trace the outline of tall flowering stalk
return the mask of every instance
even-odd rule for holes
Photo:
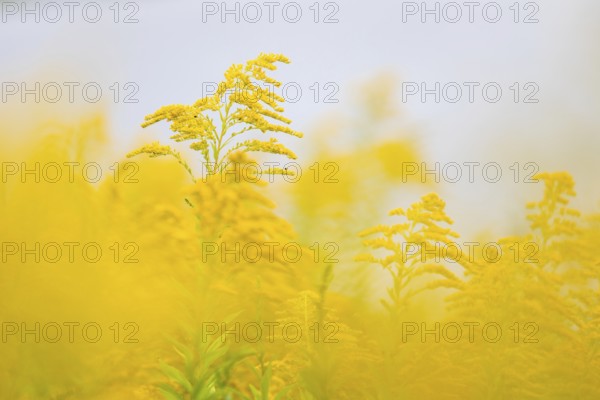
[[[201,182],[197,180],[191,167],[181,154],[171,146],[155,142],[131,152],[128,157],[145,154],[151,157],[172,156],[188,172],[195,184],[187,188],[187,203],[193,207],[198,222],[196,231],[204,268],[200,269],[185,297],[190,300],[189,315],[176,339],[175,352],[182,357],[172,357],[161,363],[161,370],[168,379],[159,388],[166,399],[211,399],[256,398],[270,398],[273,392],[269,360],[262,360],[262,347],[240,344],[225,346],[220,338],[209,343],[196,339],[202,336],[202,324],[221,318],[225,301],[236,311],[229,322],[236,323],[252,317],[246,308],[248,304],[265,304],[268,311],[291,291],[290,282],[299,282],[291,265],[279,256],[270,261],[267,243],[289,242],[293,237],[292,227],[273,213],[274,203],[258,190],[265,184],[248,164],[254,163],[249,153],[258,152],[280,155],[294,160],[297,156],[274,136],[280,133],[302,138],[300,133],[288,127],[291,121],[282,114],[284,99],[271,89],[281,86],[280,82],[268,76],[266,72],[276,70],[276,63],[290,63],[286,56],[275,54],[260,54],[256,59],[229,67],[214,94],[202,98],[190,105],[168,105],[145,117],[143,128],[163,120],[169,121],[173,142],[186,142],[192,150],[199,152],[206,172]],[[260,256],[253,263],[208,256],[210,246],[220,249],[236,249],[236,260],[247,244],[260,247]],[[289,174],[286,170],[271,168],[265,174]],[[261,282],[270,283],[268,293],[262,293]],[[258,139],[258,135],[268,135],[268,139]],[[259,371],[254,377],[244,374]]]
[[[174,104],[162,107],[154,113],[146,116],[142,127],[146,127],[166,119],[171,123],[170,128],[175,134],[169,137],[176,142],[191,142],[190,148],[201,153],[209,175],[215,174],[225,165],[229,163],[229,157],[235,152],[259,152],[283,155],[293,160],[297,156],[274,137],[264,140],[248,138],[248,132],[281,133],[301,138],[303,134],[288,127],[291,121],[282,114],[284,98],[266,87],[279,87],[282,83],[268,76],[265,70],[273,71],[277,69],[276,63],[290,63],[289,59],[281,54],[269,54],[261,53],[258,57],[243,64],[234,64],[224,73],[224,78],[214,95],[204,97],[189,105]],[[169,155],[174,157],[188,172],[195,179],[189,165],[173,147],[156,142],[144,146],[128,154],[128,158],[140,154],[146,154],[152,157]],[[266,173],[272,174],[287,174],[284,170],[273,168]]]
[[[436,193],[424,195],[420,202],[414,204],[406,210],[399,208],[391,211],[390,216],[403,216],[407,222],[386,226],[380,225],[362,232],[361,236],[366,237],[374,235],[380,235],[374,238],[365,239],[362,243],[374,251],[385,250],[389,253],[382,257],[369,253],[358,256],[357,260],[379,264],[391,274],[393,281],[393,286],[388,289],[389,300],[382,299],[382,303],[391,313],[393,317],[398,317],[400,311],[405,309],[409,300],[414,296],[426,289],[438,287],[462,288],[462,281],[438,261],[442,258],[441,244],[446,245],[452,243],[453,238],[459,237],[457,233],[443,225],[449,225],[453,222],[445,213],[445,203]],[[433,282],[422,288],[414,289],[411,284],[414,279],[425,274],[432,274],[442,278]]]

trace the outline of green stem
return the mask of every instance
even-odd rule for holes
[[[226,105],[225,111],[225,116],[220,113],[221,121],[221,131],[218,137],[215,151],[214,152],[215,168],[221,163],[220,157],[220,153],[223,147],[223,140],[226,135],[227,131],[227,125],[229,118],[229,114],[232,103],[231,102]]]

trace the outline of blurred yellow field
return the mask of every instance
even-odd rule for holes
[[[303,136],[289,128],[278,99],[240,92],[221,101],[226,90],[266,76],[285,56],[266,55],[228,70],[222,90],[189,106],[168,106],[147,117],[144,126],[165,119],[171,123],[172,140],[145,145],[107,167],[88,160],[88,153],[106,134],[102,116],[83,117],[74,135],[59,134],[30,142],[24,154],[4,153],[2,165],[2,374],[1,397],[8,399],[133,399],[238,399],[563,398],[594,399],[600,395],[598,358],[595,351],[598,334],[598,259],[594,245],[600,238],[599,216],[582,214],[569,206],[575,184],[567,172],[537,174],[539,197],[526,206],[530,230],[495,240],[462,239],[454,230],[443,199],[433,191],[410,205],[390,211],[393,220],[378,220],[364,206],[359,187],[375,212],[386,192],[419,182],[400,182],[398,164],[418,161],[417,148],[408,141],[359,148],[348,155],[318,154],[334,166],[329,172],[311,165],[295,170],[272,166],[258,178],[260,154],[297,158],[292,151],[274,140],[245,139],[249,131]],[[370,271],[379,268],[389,274],[381,308],[368,296]],[[284,192],[294,211],[297,227],[283,218],[268,195],[268,184]],[[361,174],[378,170],[376,195],[371,199]],[[202,157],[206,174],[197,176],[186,157]],[[175,142],[190,141],[193,153],[180,154]],[[280,121],[280,126],[267,121],[265,116]],[[279,175],[277,182],[264,176]],[[385,118],[373,110],[373,118]]]
[[[19,45],[2,45],[0,125],[0,400],[70,399],[263,400],[600,399],[600,215],[597,180],[597,122],[590,117],[597,108],[597,71],[565,76],[587,81],[591,92],[562,93],[560,76],[552,87],[542,78],[512,71],[550,50],[542,46],[543,23],[576,27],[576,21],[557,20],[564,5],[506,2],[477,4],[403,2],[368,5],[349,3],[183,3],[179,4],[2,2],[0,33],[9,32]],[[390,43],[406,47],[425,38],[437,41],[407,57],[407,72],[422,67],[422,81],[401,81]],[[515,53],[488,48],[469,57],[457,50],[500,38],[514,44]],[[51,32],[66,45],[47,52],[33,43]],[[81,38],[102,36],[102,42],[77,53]],[[485,65],[513,56],[495,76]],[[461,64],[436,65],[434,53],[446,62],[462,56]],[[453,34],[474,41],[450,44]],[[377,27],[398,30],[384,37]],[[344,91],[346,81],[363,82]],[[374,71],[371,63],[390,67]],[[548,101],[556,94],[564,103]]]

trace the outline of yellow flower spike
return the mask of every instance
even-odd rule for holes
[[[170,146],[160,145],[159,142],[154,142],[151,144],[142,146],[141,148],[131,152],[127,154],[127,157],[132,157],[139,154],[148,154],[152,158],[172,154],[173,150]]]
[[[413,204],[407,209],[398,208],[391,211],[388,215],[403,217],[405,222],[389,226],[379,225],[361,232],[361,237],[379,234],[378,237],[363,240],[364,245],[374,251],[388,251],[387,256],[379,257],[373,254],[362,254],[354,259],[378,264],[390,272],[393,281],[393,287],[388,290],[391,302],[382,299],[393,316],[397,317],[412,297],[423,290],[439,287],[446,287],[457,288],[462,284],[451,271],[436,261],[441,258],[439,252],[440,244],[452,243],[452,239],[460,236],[449,228],[438,225],[440,223],[451,225],[452,221],[445,213],[445,203],[436,193],[431,193],[422,197],[420,202]],[[399,289],[408,286],[410,281],[421,275],[438,276],[437,280],[431,282],[421,289],[410,291]],[[426,259],[422,260],[422,249],[429,249]],[[396,235],[402,237],[404,241],[400,242],[395,240]],[[435,264],[431,263],[432,258],[436,260]],[[421,251],[414,252],[415,247]]]
[[[526,217],[531,221],[531,228],[540,232],[542,237],[546,243],[550,240],[561,235],[571,235],[575,234],[577,229],[574,223],[571,219],[576,218],[581,214],[578,211],[568,207],[569,202],[569,198],[576,195],[573,178],[567,172],[557,172],[553,173],[543,172],[533,177],[544,182],[544,195],[542,201],[528,203],[527,208],[534,211]]]
[[[273,71],[277,69],[276,63],[291,63],[288,58],[281,54],[261,53],[256,58],[243,64],[234,64],[226,70],[223,81],[217,86],[216,94],[199,99],[191,105],[174,104],[162,107],[154,113],[147,116],[142,124],[143,128],[164,120],[171,122],[170,129],[176,133],[169,138],[176,142],[193,141],[189,148],[200,152],[208,167],[208,174],[214,174],[220,164],[229,162],[229,156],[233,151],[260,152],[282,155],[292,159],[296,158],[295,154],[274,138],[264,141],[253,139],[235,139],[252,131],[273,134],[280,133],[300,137],[304,135],[290,128],[291,120],[282,115],[284,98],[264,86],[279,87],[282,83],[267,75],[265,70]],[[147,154],[153,157],[168,155],[174,156],[182,161],[176,152],[160,147],[145,146],[137,151],[130,153],[129,157],[141,154]]]

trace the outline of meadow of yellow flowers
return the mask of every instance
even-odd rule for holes
[[[160,142],[148,142],[105,163],[95,162],[111,154],[106,113],[82,116],[79,122],[33,120],[31,130],[39,133],[22,148],[9,144],[2,145],[0,290],[0,399],[286,399],[319,400],[370,399],[600,399],[600,214],[585,214],[570,206],[576,186],[568,172],[537,173],[538,197],[526,206],[529,231],[489,241],[495,245],[463,247],[456,244],[477,243],[455,232],[452,221],[461,215],[447,215],[446,204],[431,183],[402,179],[399,163],[420,161],[419,145],[408,134],[378,135],[397,120],[393,109],[388,108],[389,85],[385,78],[370,86],[353,127],[371,139],[339,152],[328,140],[337,128],[323,125],[320,132],[297,133],[282,107],[283,97],[260,89],[262,84],[280,85],[268,74],[289,61],[284,55],[264,54],[228,69],[216,93],[188,105],[168,105],[145,117],[144,128],[167,120],[172,133]],[[391,207],[388,200],[416,185],[425,185],[430,193]],[[292,149],[304,141],[314,149],[308,159],[298,158]],[[151,129],[167,130],[162,123]]]

